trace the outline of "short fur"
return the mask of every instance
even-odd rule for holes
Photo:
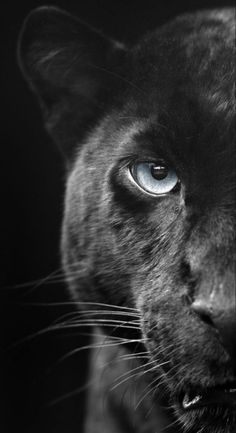
[[[20,63],[24,73],[39,96],[48,130],[67,157],[68,175],[62,236],[62,259],[72,297],[81,306],[85,305],[95,326],[103,319],[102,332],[111,335],[110,344],[122,340],[124,348],[116,351],[105,349],[104,360],[126,353],[146,352],[147,359],[142,368],[153,368],[145,375],[141,375],[138,394],[144,405],[135,403],[131,410],[121,391],[110,397],[108,391],[120,378],[122,368],[113,363],[112,373],[101,375],[99,385],[93,392],[107,397],[106,416],[96,406],[97,398],[90,395],[90,414],[86,426],[87,433],[123,432],[161,432],[165,425],[175,423],[164,431],[185,432],[234,433],[236,426],[235,408],[206,407],[191,411],[183,411],[180,402],[184,392],[193,389],[201,390],[235,380],[235,344],[231,354],[223,344],[215,328],[195,314],[190,305],[200,296],[206,297],[215,291],[235,309],[235,95],[235,22],[233,9],[205,11],[179,17],[147,35],[133,47],[126,47],[93,30],[82,22],[54,8],[41,8],[28,17],[22,31],[19,46]],[[177,171],[181,184],[177,192],[160,197],[152,197],[140,190],[131,179],[129,167],[135,159],[153,160],[162,157]],[[121,320],[116,327],[111,320]],[[147,385],[140,386],[144,377]],[[122,372],[128,371],[128,363]]]

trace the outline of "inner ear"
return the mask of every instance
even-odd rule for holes
[[[18,57],[20,66],[33,91],[37,93],[45,117],[46,125],[50,133],[58,140],[63,140],[62,127],[58,136],[55,123],[62,122],[67,118],[67,123],[71,114],[71,122],[74,117],[69,111],[76,110],[78,116],[76,121],[77,129],[84,129],[89,120],[95,116],[96,111],[101,110],[114,85],[114,79],[118,76],[117,69],[122,62],[126,47],[107,37],[101,32],[93,28],[80,20],[61,10],[53,7],[42,7],[31,12],[25,21],[19,37],[18,50]]]

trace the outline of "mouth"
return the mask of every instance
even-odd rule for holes
[[[181,400],[181,406],[184,411],[188,411],[197,409],[211,406],[220,407],[225,407],[231,409],[236,409],[236,381],[231,383],[224,385],[208,388],[204,390],[198,391],[192,390],[188,392],[183,393]]]

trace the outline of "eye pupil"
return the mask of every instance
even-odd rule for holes
[[[160,164],[158,165],[154,165],[151,167],[151,171],[152,177],[156,179],[157,180],[161,180],[165,179],[168,175],[169,170],[168,167]]]

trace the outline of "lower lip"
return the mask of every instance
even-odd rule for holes
[[[236,389],[232,389],[224,390],[217,389],[213,390],[207,392],[203,394],[199,394],[191,398],[186,393],[182,401],[182,408],[186,411],[197,409],[208,406],[214,406],[232,408],[236,408]]]

